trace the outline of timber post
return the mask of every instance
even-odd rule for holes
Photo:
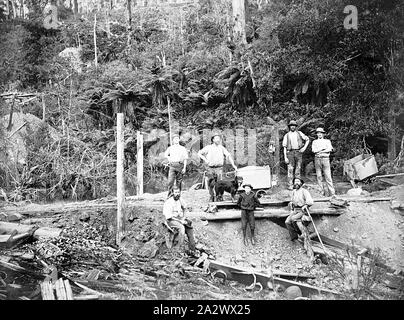
[[[117,167],[116,171],[117,179],[117,225],[116,242],[118,246],[121,244],[121,240],[123,236],[124,232],[125,212],[125,196],[124,173],[124,115],[121,109],[117,114]]]
[[[137,194],[138,196],[143,195],[144,190],[143,181],[143,173],[144,159],[143,140],[143,136],[140,131],[137,131]]]

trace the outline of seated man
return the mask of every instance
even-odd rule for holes
[[[292,241],[295,241],[303,228],[303,223],[310,221],[309,217],[305,215],[308,208],[314,204],[314,202],[308,190],[303,188],[304,181],[296,177],[293,182],[293,189],[292,196],[290,205],[291,209],[291,212],[285,222],[290,235]]]
[[[163,209],[163,213],[167,221],[167,224],[172,228],[178,229],[179,233],[179,244],[181,247],[184,242],[185,234],[188,236],[189,246],[190,251],[193,252],[195,251],[195,240],[194,240],[192,223],[190,220],[186,219],[184,215],[186,207],[184,202],[181,198],[181,191],[176,185],[173,190],[173,194],[170,198],[165,201]]]

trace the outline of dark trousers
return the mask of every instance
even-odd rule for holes
[[[207,167],[206,172],[206,176],[208,179],[208,186],[210,197],[210,201],[215,201],[216,196],[215,191],[215,185],[212,183],[215,178],[218,181],[223,179],[223,167]]]
[[[299,150],[290,150],[292,151],[287,151],[287,156],[289,161],[288,168],[288,183],[289,187],[293,186],[293,179],[296,178],[301,178],[301,171],[302,157],[302,153],[299,152]]]
[[[168,176],[168,197],[172,196],[174,184],[178,186],[181,191],[182,189],[182,185],[183,175],[182,171],[184,167],[184,165],[180,163],[175,163],[177,164],[170,164],[170,166]]]
[[[246,237],[247,225],[249,222],[251,233],[251,235],[254,236],[255,224],[254,210],[246,210],[242,209],[241,212],[241,220],[242,226],[243,236]]]

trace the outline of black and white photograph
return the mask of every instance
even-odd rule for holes
[[[269,311],[280,302],[284,311],[297,309],[321,318],[310,302],[404,300],[404,0],[0,0],[0,300],[14,301],[35,300],[77,300],[84,307],[107,301],[128,301],[134,318],[142,311],[149,319],[235,316],[257,318],[259,309]],[[70,311],[65,305],[56,312]]]

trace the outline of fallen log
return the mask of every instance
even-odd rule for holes
[[[213,221],[218,220],[236,220],[241,219],[241,210],[227,210],[225,211],[221,211],[217,213],[213,214],[205,213],[200,216],[201,220]],[[275,210],[254,211],[254,217],[257,219],[283,218],[287,218],[290,213],[290,211],[286,209],[273,209]],[[332,215],[339,216],[346,211],[342,209],[327,208],[323,209],[311,209],[311,215]]]
[[[4,222],[0,222],[0,233],[7,233],[11,234],[15,229],[19,234],[29,233],[32,229],[32,226],[12,223]],[[33,235],[34,239],[41,239],[54,238],[60,236],[62,230],[57,228],[42,227],[34,231]]]
[[[285,279],[275,276],[271,276],[260,272],[256,272],[253,270],[248,270],[237,267],[231,266],[215,261],[209,261],[209,268],[212,272],[213,270],[220,271],[225,274],[228,280],[233,280],[237,281],[246,285],[250,285],[254,283],[254,281],[261,284],[263,288],[267,288],[272,289],[267,283],[272,283],[281,285],[286,288],[290,286],[297,286],[301,288],[303,296],[309,296],[313,294],[322,294],[320,293],[339,295],[338,292],[329,290],[294,281]]]
[[[345,200],[351,202],[359,202],[363,203],[380,202],[390,201],[393,199],[390,197],[352,197],[346,196],[342,197],[338,196],[338,199]],[[291,200],[282,200],[264,199],[260,199],[261,206],[267,206],[280,207],[287,206]],[[222,201],[220,202],[210,202],[209,205],[214,205],[218,207],[236,208],[238,203],[230,201]],[[316,203],[323,203],[330,202],[331,197],[325,197],[323,198],[315,198],[312,200]]]

